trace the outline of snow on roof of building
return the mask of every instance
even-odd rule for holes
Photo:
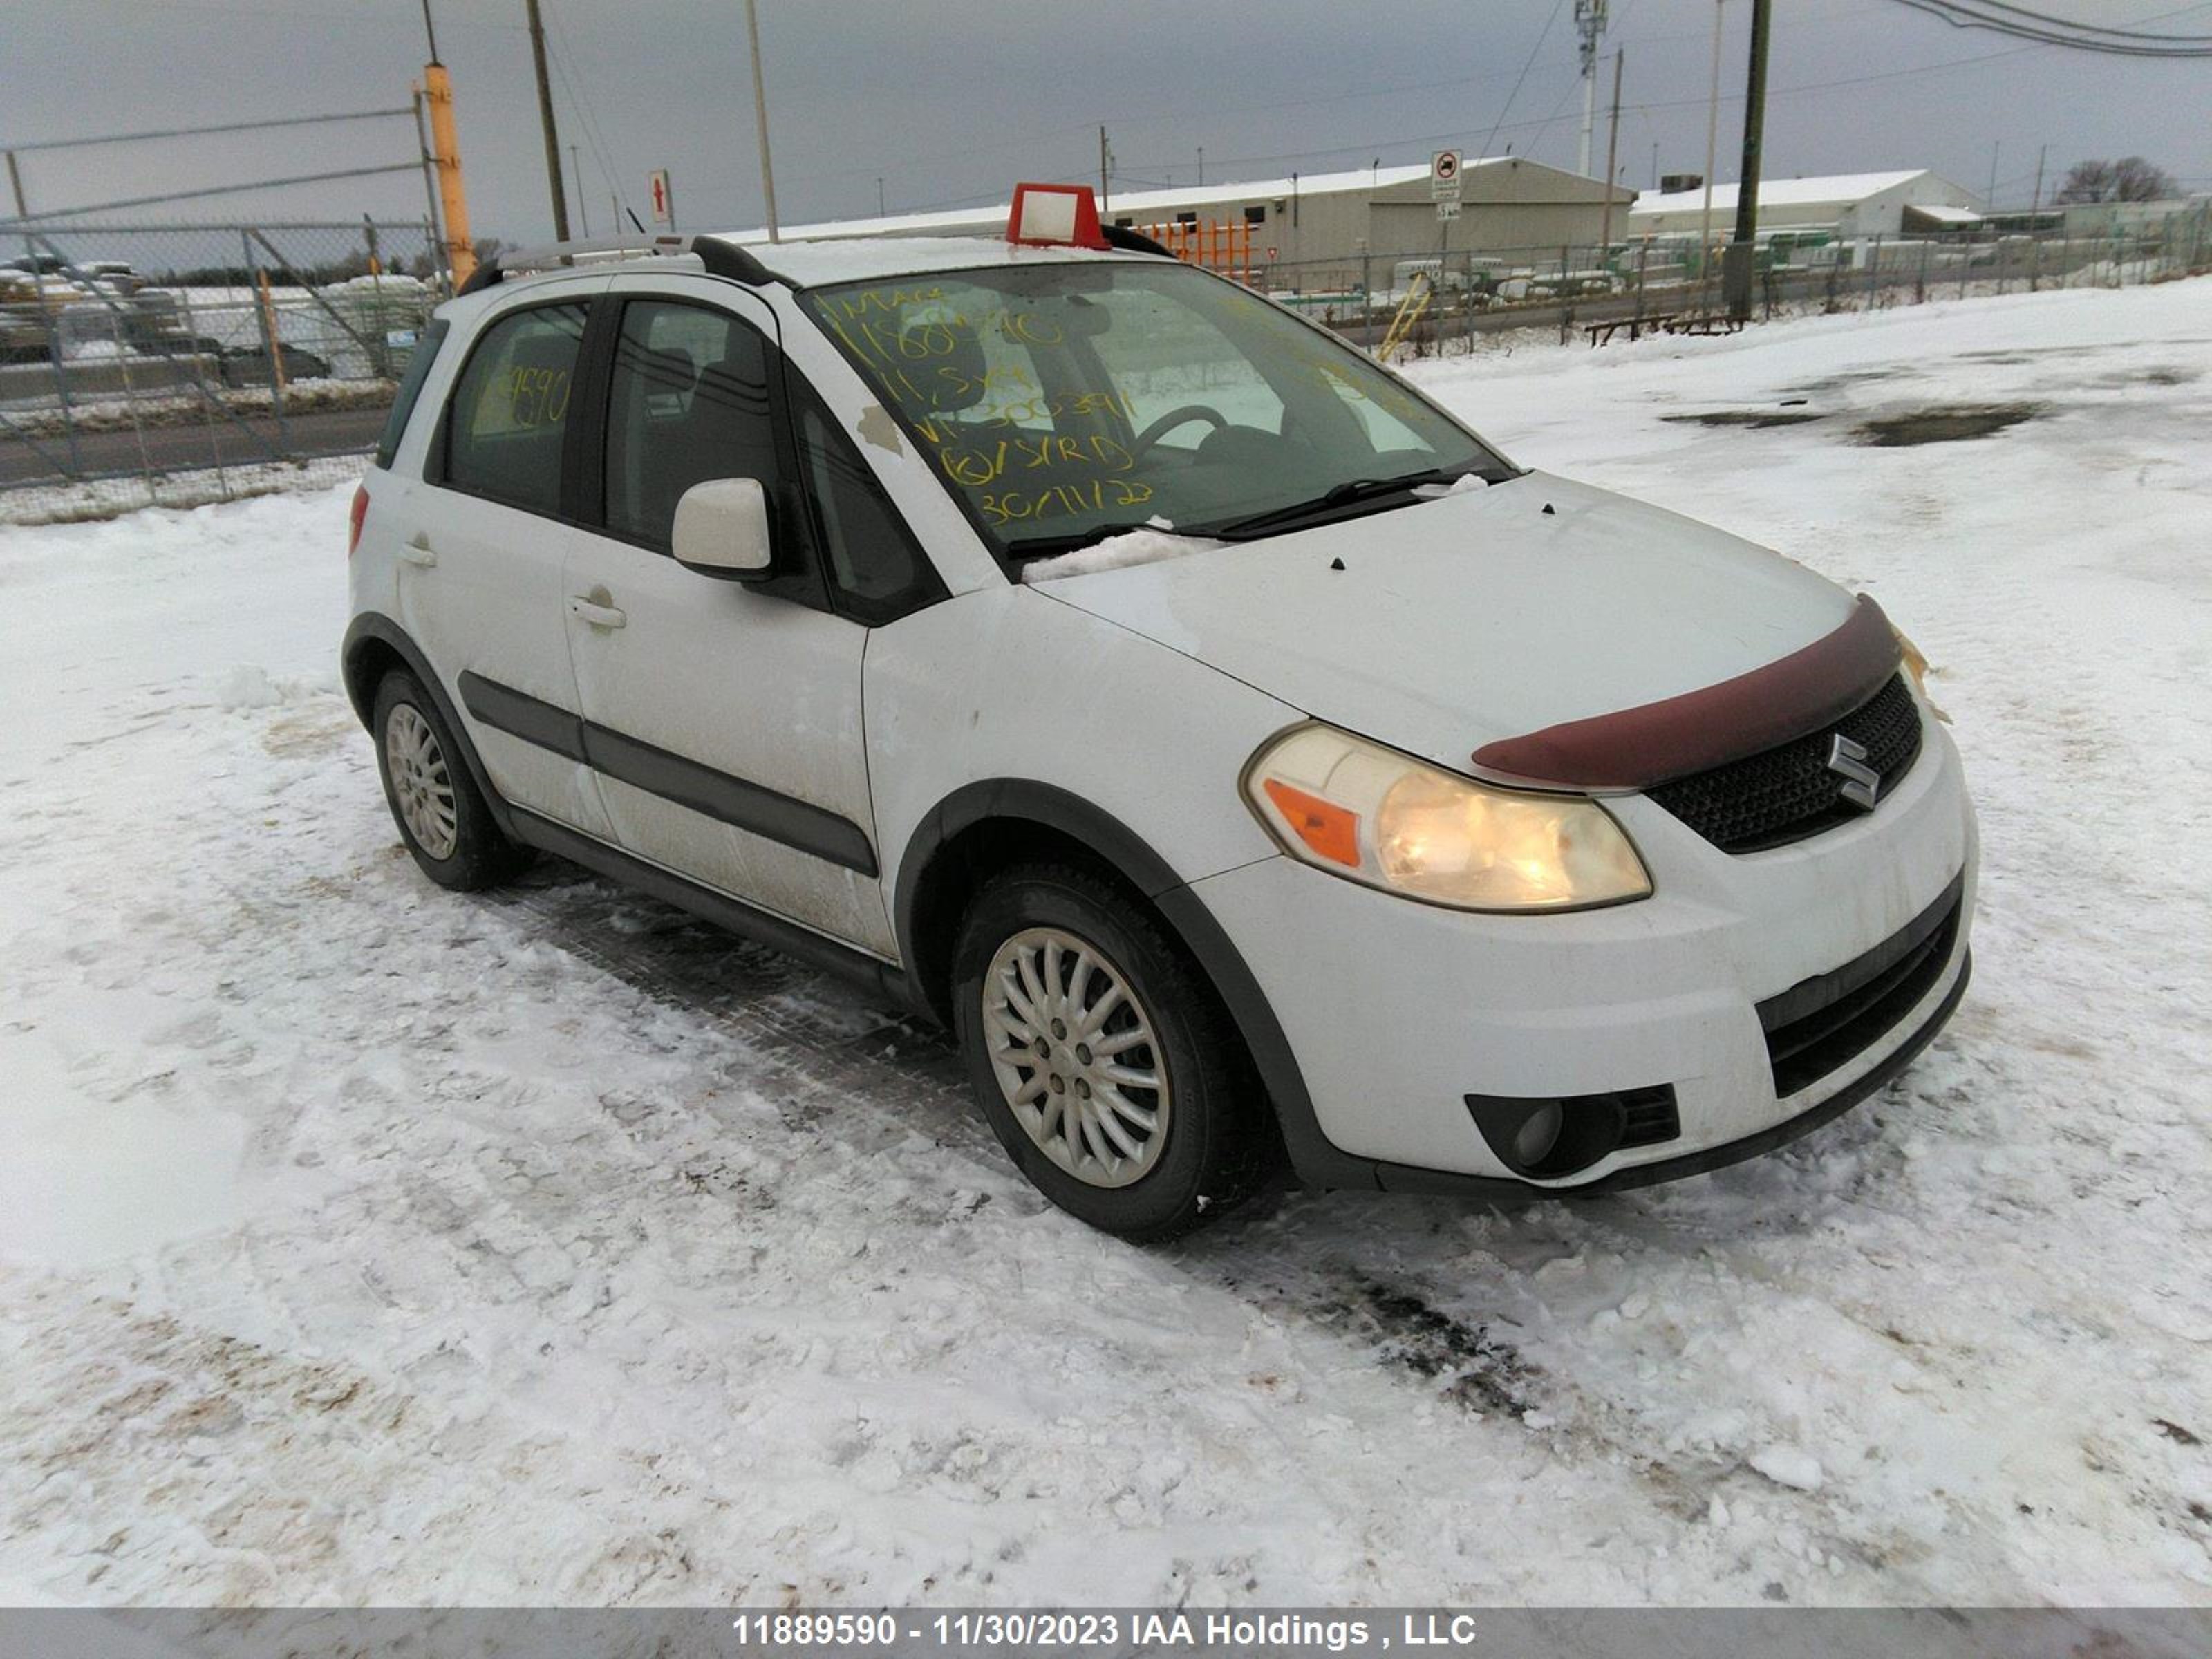
[[[1914,204],[1906,205],[1905,212],[1920,218],[1941,223],[1964,225],[1982,223],[1984,217],[1982,214],[1970,208],[1945,204]]]
[[[1902,171],[1781,179],[1761,179],[1758,196],[1761,204],[1796,206],[1831,203],[1846,206],[1926,175],[1927,168]],[[1705,203],[1703,187],[1694,190],[1640,197],[1630,210],[1636,215],[1700,211]],[[1711,204],[1716,212],[1734,212],[1739,189],[1737,184],[1714,185]]]
[[[1384,189],[1427,179],[1431,167],[1421,162],[1260,180],[1227,181],[1209,185],[1113,192],[1101,210],[1110,217],[1131,217],[1143,222],[1214,204],[1230,201],[1270,202],[1282,198]],[[1008,200],[973,206],[921,213],[782,227],[780,233],[786,240],[957,233],[1002,227],[1009,210]],[[726,240],[747,244],[767,240],[765,227],[715,233]],[[1499,156],[1463,160],[1461,173],[1507,163],[1516,157]]]

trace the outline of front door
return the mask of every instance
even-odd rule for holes
[[[568,635],[591,757],[616,838],[630,853],[808,927],[888,958],[896,951],[880,890],[861,724],[863,626],[825,608],[792,464],[771,312],[727,284],[655,278],[623,299],[609,365],[594,528],[579,531],[568,562]],[[678,565],[668,552],[676,504],[690,484],[720,477],[755,477],[766,487],[776,540],[778,581],[759,588],[701,574]]]

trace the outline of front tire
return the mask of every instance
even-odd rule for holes
[[[477,890],[503,882],[529,863],[531,854],[503,835],[462,757],[458,745],[432,699],[412,673],[395,669],[380,683],[372,715],[379,773],[396,824],[416,864],[434,881],[453,890]]]
[[[1009,870],[990,882],[971,904],[954,957],[955,1018],[974,1090],[1000,1140],[1024,1175],[1057,1206],[1095,1227],[1139,1243],[1168,1240],[1218,1216],[1253,1192],[1264,1170],[1263,1098],[1249,1055],[1210,982],[1165,926],[1132,895],[1088,869],[1041,864]]]

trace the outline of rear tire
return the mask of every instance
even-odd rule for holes
[[[1001,872],[975,897],[963,923],[953,963],[955,1021],[975,1092],[998,1138],[1023,1174],[1057,1206],[1096,1228],[1139,1243],[1165,1241],[1213,1219],[1253,1193],[1266,1169],[1265,1097],[1240,1036],[1204,973],[1165,926],[1136,896],[1091,871],[1067,865],[1030,865]]]
[[[397,668],[386,675],[379,685],[371,720],[378,766],[388,805],[407,848],[422,871],[440,885],[456,890],[477,890],[497,884],[525,868],[533,854],[509,840],[501,830],[434,702],[412,673]]]

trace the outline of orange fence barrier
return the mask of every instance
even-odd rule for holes
[[[1139,233],[1158,242],[1182,260],[1242,280],[1252,269],[1253,226],[1248,222],[1210,221],[1203,222],[1173,222],[1132,227]]]

